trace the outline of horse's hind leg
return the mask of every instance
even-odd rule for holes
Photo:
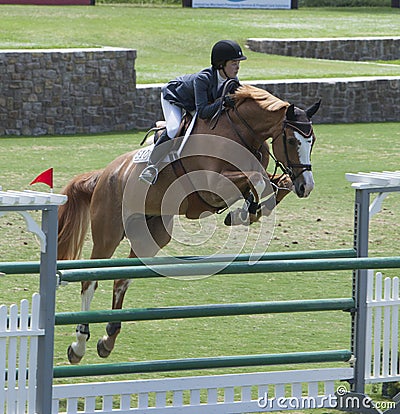
[[[170,241],[173,222],[173,216],[155,216],[151,217],[147,217],[144,224],[137,221],[145,218],[133,218],[132,222],[125,225],[126,231],[130,236],[131,245],[135,250],[131,250],[130,257],[152,257]],[[97,346],[98,355],[104,358],[108,357],[114,348],[117,337],[121,329],[121,323],[117,322],[109,322],[106,328],[106,335],[99,340]],[[112,309],[122,309],[125,294],[132,280],[115,280],[114,283]],[[144,243],[144,234],[140,230],[140,225],[146,224],[149,232],[154,240],[150,243]],[[135,227],[137,231],[129,231],[130,226]],[[131,236],[135,234],[134,240]]]
[[[71,364],[78,364],[83,357],[86,351],[86,343],[90,337],[89,324],[78,324],[76,328],[76,341],[69,346],[67,351],[68,359]],[[92,281],[88,282],[81,282],[81,303],[82,301],[81,310],[84,311],[89,310],[95,291],[98,285],[96,281]]]
[[[123,230],[122,223],[117,221],[113,222],[109,220],[104,223],[104,218],[92,215],[92,232],[93,246],[91,255],[91,259],[104,258],[110,258],[119,244],[123,237]],[[89,324],[78,324],[76,330],[76,341],[71,344],[68,349],[68,358],[71,364],[78,364],[84,356],[86,349],[86,343],[90,337]],[[82,282],[81,297],[81,311],[89,311],[94,295],[96,289],[98,285],[97,281],[90,281],[86,282]]]
[[[99,356],[103,358],[108,357],[114,348],[116,339],[121,329],[121,322],[109,322],[106,327],[106,334],[98,341],[97,346],[97,351]],[[131,280],[127,279],[123,280],[116,280],[114,281],[112,309],[121,309],[126,292],[130,284]]]

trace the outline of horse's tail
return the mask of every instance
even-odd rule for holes
[[[58,214],[58,260],[75,260],[80,258],[85,238],[90,222],[89,210],[92,196],[97,183],[103,171],[101,170],[82,174],[77,176],[67,184],[61,192],[69,197],[65,205],[60,206]]]

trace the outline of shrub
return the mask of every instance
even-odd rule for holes
[[[299,0],[299,7],[391,7],[391,0]]]
[[[299,7],[391,7],[391,0],[299,0]],[[101,4],[130,4],[147,6],[156,5],[181,5],[183,0],[96,0],[96,3]]]

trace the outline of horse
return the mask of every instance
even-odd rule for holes
[[[247,200],[249,225],[268,213],[292,190],[300,198],[308,197],[315,185],[311,168],[311,153],[315,140],[311,118],[318,110],[321,101],[304,110],[278,98],[266,91],[249,85],[242,85],[231,95],[235,107],[222,107],[214,120],[198,119],[182,151],[180,159],[174,159],[162,169],[155,184],[149,185],[141,182],[138,178],[146,163],[133,162],[138,150],[121,155],[103,169],[78,175],[65,186],[62,193],[68,196],[68,202],[59,208],[58,251],[58,260],[75,260],[81,256],[86,233],[91,225],[92,243],[91,259],[111,258],[121,241],[126,237],[130,240],[130,258],[152,257],[170,242],[173,216],[183,215],[190,219],[199,219],[205,214],[213,214],[222,211],[240,196]],[[80,362],[86,352],[86,343],[90,335],[88,324],[78,324],[76,331],[76,341],[70,345],[67,352],[70,363],[75,364]],[[106,325],[106,333],[97,343],[98,356],[105,358],[111,354],[121,327],[121,323],[111,322]],[[113,290],[112,309],[121,309],[130,280],[115,280]],[[82,310],[89,310],[98,282],[81,282]],[[265,172],[271,158],[276,162],[273,174]],[[269,182],[274,186],[273,204],[270,197],[263,203],[262,198],[271,192]],[[234,218],[228,215],[225,224],[234,226]],[[282,174],[277,174],[278,167],[282,170]],[[175,138],[179,145],[183,142]],[[271,138],[271,145],[266,141]]]

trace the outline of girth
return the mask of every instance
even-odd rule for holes
[[[177,178],[181,178],[180,182],[184,189],[187,199],[189,207],[186,213],[186,217],[190,219],[198,219],[201,214],[206,211],[213,213],[217,213],[220,211],[225,209],[225,207],[215,207],[210,204],[201,196],[188,176],[186,171],[180,159],[177,159],[171,163],[174,171]],[[198,206],[196,207],[193,210],[193,206]]]

